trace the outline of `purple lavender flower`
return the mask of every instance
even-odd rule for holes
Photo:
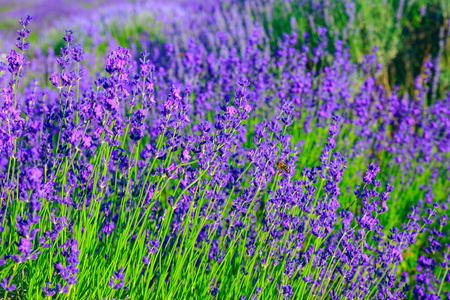
[[[121,267],[118,271],[114,271],[114,273],[113,277],[110,277],[110,281],[108,283],[109,286],[114,289],[121,289],[125,284],[124,282],[125,274],[123,271],[123,267]],[[114,284],[115,280],[115,279],[120,281],[118,283]],[[128,289],[128,287],[126,287],[123,289]]]
[[[4,290],[8,291],[12,291],[16,289],[16,288],[15,284],[12,284],[11,281],[12,276],[8,276],[10,277],[5,278],[4,277],[0,283],[0,285]]]
[[[56,289],[52,288],[50,288],[50,286],[51,282],[47,282],[45,286],[42,286],[42,289],[46,297],[52,296],[56,293]]]

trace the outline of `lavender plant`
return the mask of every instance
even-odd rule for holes
[[[423,77],[417,77],[415,95],[403,95],[398,91],[388,91],[376,81],[381,67],[376,48],[358,64],[350,61],[350,48],[341,40],[334,41],[332,54],[326,27],[318,28],[318,45],[309,44],[309,35],[295,31],[280,38],[273,52],[264,28],[249,17],[253,7],[245,6],[246,18],[238,20],[238,5],[221,15],[216,6],[204,6],[197,15],[206,26],[200,30],[197,18],[187,18],[185,32],[176,21],[168,27],[166,41],[145,41],[142,53],[120,46],[110,52],[103,63],[103,70],[93,75],[87,69],[89,55],[76,40],[77,33],[66,29],[60,53],[46,83],[27,79],[30,26],[31,16],[20,20],[19,37],[2,70],[1,126],[0,291],[3,299],[90,299],[94,298],[173,299],[444,299],[450,296],[448,221],[450,128],[450,95],[427,106],[426,100],[435,66],[428,60]],[[287,165],[287,172],[277,170],[278,160]]]

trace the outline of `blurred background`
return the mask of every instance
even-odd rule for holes
[[[341,39],[351,50],[351,58],[354,62],[361,63],[365,54],[369,54],[376,48],[377,59],[382,65],[382,70],[378,75],[379,83],[384,85],[387,90],[399,89],[401,93],[411,93],[415,85],[415,78],[423,73],[425,60],[435,64],[434,70],[435,84],[430,91],[433,95],[429,99],[444,97],[445,88],[450,85],[450,26],[449,22],[450,0],[305,0],[293,1],[286,0],[250,1],[259,7],[253,11],[254,22],[262,22],[274,49],[280,37],[285,33],[291,33],[293,29],[301,34],[308,33],[310,42],[314,45],[318,40],[320,27],[327,27],[329,53],[333,53],[334,40]],[[18,19],[30,14],[33,18],[32,25],[33,33],[29,39],[33,46],[28,55],[48,55],[49,49],[53,49],[54,55],[58,55],[63,42],[64,29],[73,29],[78,40],[87,51],[95,51],[99,58],[118,45],[130,48],[134,48],[138,51],[147,50],[150,41],[170,42],[170,35],[164,33],[163,28],[181,20],[184,13],[197,13],[209,1],[159,0],[147,1],[95,0],[72,1],[18,0],[11,1],[0,0],[0,59],[5,59],[5,55],[12,48],[18,26]],[[247,1],[221,1],[223,11],[231,4],[241,3],[244,7]]]

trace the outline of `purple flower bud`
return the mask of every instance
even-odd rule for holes
[[[69,43],[71,43],[75,40],[73,35],[73,31],[71,30],[66,30],[66,34],[63,39],[65,41]]]
[[[59,88],[60,84],[59,81],[59,77],[57,73],[55,72],[53,73],[52,73],[49,79],[52,84],[55,88]]]
[[[26,238],[22,238],[21,237],[20,242],[18,245],[18,250],[25,253],[30,253],[32,248],[32,242],[30,241]]]
[[[58,293],[68,293],[69,291],[69,287],[70,286],[66,285],[63,287],[62,288],[60,283],[57,283],[56,286]]]
[[[238,110],[233,106],[227,106],[227,108],[226,109],[228,114],[233,115],[237,114]]]
[[[27,17],[25,19],[23,18],[20,19],[19,22],[20,25],[25,27],[29,26],[30,22],[31,22],[32,18],[30,15],[27,15]]]
[[[46,286],[42,286],[42,289],[43,291],[47,297],[49,296],[53,296],[56,292],[57,291],[53,288],[54,289],[50,289],[50,284],[52,283],[48,282],[47,281]]]
[[[72,53],[72,59],[77,62],[80,62],[84,60],[84,56],[83,49],[80,44],[76,44],[78,45],[74,46]]]
[[[250,85],[250,84],[249,80],[245,77],[240,77],[240,79],[238,81],[238,85],[242,87],[246,87]]]
[[[12,291],[16,289],[16,287],[15,285],[10,283],[11,279],[12,276],[8,276],[10,277],[5,278],[4,277],[0,283],[0,286],[7,291]]]
[[[11,50],[9,55],[5,56],[8,61],[8,71],[14,74],[19,70],[19,68],[26,66],[29,62],[26,61],[26,57],[21,54],[18,54],[15,50]]]

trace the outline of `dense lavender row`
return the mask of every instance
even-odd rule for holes
[[[0,293],[25,299],[88,299],[95,298],[168,299],[413,299],[444,299],[450,296],[450,245],[447,221],[449,198],[450,97],[425,105],[436,66],[427,61],[422,75],[416,79],[416,93],[411,96],[385,90],[375,76],[382,67],[377,61],[377,48],[359,64],[350,62],[350,49],[340,40],[334,41],[334,53],[328,53],[327,28],[318,27],[319,45],[310,46],[307,35],[294,30],[283,36],[272,50],[265,28],[250,17],[265,7],[246,5],[223,11],[213,4],[195,8],[198,14],[168,23],[164,29],[165,42],[144,39],[139,47],[147,50],[137,56],[137,49],[117,48],[107,56],[98,74],[89,71],[88,54],[75,40],[77,32],[65,31],[64,44],[46,83],[32,80],[34,66],[28,62],[30,18],[22,19],[15,50],[11,50],[2,69],[1,128]],[[277,168],[278,161],[286,164],[286,169]]]

